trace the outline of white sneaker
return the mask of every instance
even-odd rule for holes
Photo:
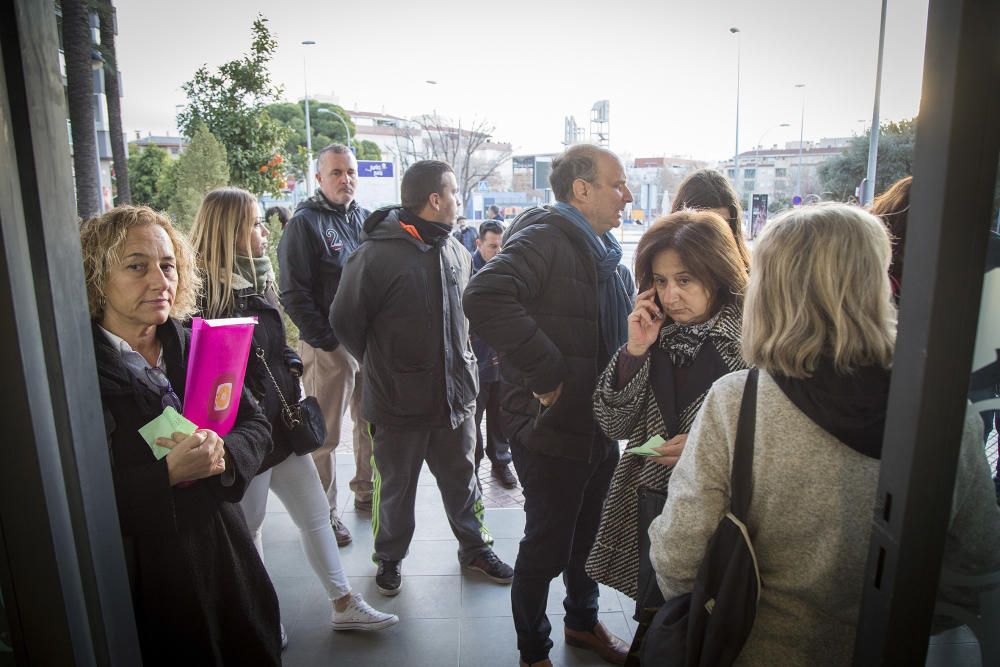
[[[338,631],[347,630],[374,631],[381,630],[396,624],[399,620],[398,616],[381,612],[373,608],[357,593],[351,593],[346,609],[341,612],[334,607],[332,618],[333,629]]]
[[[280,647],[282,651],[286,649],[288,645],[288,637],[285,631],[283,624],[279,624],[280,632]]]

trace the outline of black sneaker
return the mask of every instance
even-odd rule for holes
[[[466,567],[481,572],[494,582],[505,584],[511,583],[513,578],[514,573],[513,569],[498,557],[493,550],[488,550],[478,557]]]
[[[395,561],[386,560],[380,561],[375,579],[376,585],[380,593],[386,596],[394,596],[399,593],[401,586],[401,561]]]
[[[509,464],[503,464],[501,465],[494,465],[491,470],[491,475],[500,482],[503,487],[509,489],[514,489],[517,485],[517,481],[513,473],[510,469]]]

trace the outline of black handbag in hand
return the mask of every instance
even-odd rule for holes
[[[265,359],[265,354],[262,348],[258,347],[255,351],[256,355],[261,361],[271,379],[282,405],[282,424],[285,429],[285,439],[294,453],[299,456],[309,454],[313,452],[323,445],[327,434],[324,417],[316,398],[312,396],[308,396],[296,403],[289,404],[285,399],[276,380]]]
[[[660,665],[729,667],[739,655],[753,626],[761,589],[759,569],[746,525],[746,519],[750,501],[758,370],[750,369],[745,386],[738,423],[733,459],[730,511],[723,517],[708,544],[705,556],[698,571],[692,592],[667,601],[655,615],[641,645],[640,660],[643,665]]]

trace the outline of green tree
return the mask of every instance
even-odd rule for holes
[[[334,113],[342,117],[351,133],[352,143],[358,159],[381,160],[381,153],[377,145],[373,142],[365,140],[358,142],[354,140],[356,128],[348,113],[341,106],[310,100],[310,126],[314,156],[324,147],[332,143],[348,144],[345,126]],[[265,108],[270,117],[280,122],[289,132],[283,148],[283,153],[288,159],[288,169],[299,179],[304,178],[307,157],[304,100],[295,103],[285,102],[271,104]]]
[[[173,192],[173,175],[175,164],[164,149],[151,145],[145,148],[131,151],[128,162],[128,170],[130,174],[131,197],[134,204],[144,204],[161,211],[168,209]]]
[[[241,58],[222,64],[214,74],[204,65],[196,71],[193,79],[182,85],[189,102],[178,116],[178,123],[185,135],[192,136],[195,124],[199,121],[204,122],[210,132],[225,146],[230,177],[234,184],[256,194],[270,193],[278,196],[284,185],[284,171],[280,154],[288,132],[284,125],[269,115],[264,107],[280,96],[281,88],[272,83],[268,65],[278,44],[267,27],[267,19],[259,14],[253,23],[251,50]]]
[[[875,194],[881,193],[896,181],[912,173],[913,152],[915,141],[917,118],[888,123],[881,124],[876,169]],[[842,155],[831,159],[818,168],[824,191],[832,192],[834,200],[845,201],[853,199],[855,190],[866,176],[870,136],[869,132],[862,136],[855,137]]]
[[[280,271],[280,267],[277,254],[277,249],[281,239],[283,231],[277,215],[273,215],[266,221],[267,223],[269,232],[267,253],[271,261],[273,269],[275,273],[276,281],[279,277]],[[289,317],[283,308],[281,311],[286,334],[286,342],[291,348],[295,349],[299,340],[299,330]]]
[[[203,123],[196,124],[190,143],[177,162],[176,171],[176,187],[169,210],[179,228],[189,230],[203,198],[209,191],[229,184],[229,170],[227,165],[226,148],[211,133]]]

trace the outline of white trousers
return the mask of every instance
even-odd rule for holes
[[[325,587],[331,601],[346,595],[352,591],[342,565],[330,520],[330,506],[320,482],[316,467],[310,455],[300,456],[292,455],[276,466],[256,476],[249,485],[240,504],[246,517],[247,524],[258,552],[263,560],[262,527],[265,516],[269,488],[273,490],[284,505],[300,533],[301,542],[310,565]]]

